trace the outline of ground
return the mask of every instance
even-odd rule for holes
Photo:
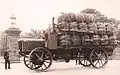
[[[120,75],[120,60],[109,60],[108,64],[103,68],[101,69],[96,69],[92,67],[84,67],[80,65],[75,65],[75,61],[70,61],[69,63],[61,62],[57,62],[53,61],[53,63],[51,67],[46,71],[48,72],[38,72],[28,69],[24,64],[22,60],[21,63],[12,63],[11,66],[12,69],[6,70],[4,68],[4,63],[0,63],[0,74],[3,75],[69,75],[67,74],[72,75]],[[2,60],[0,60],[0,61],[4,61]]]

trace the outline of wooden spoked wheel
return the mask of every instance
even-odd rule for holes
[[[83,65],[81,66],[87,67],[91,66],[91,63],[85,58],[81,58],[79,62],[79,64]]]
[[[107,64],[108,60],[108,55],[106,51],[101,49],[97,49],[93,50],[90,54],[90,61],[93,67],[97,68],[101,68],[105,66]]]
[[[24,55],[24,63],[27,68],[30,68],[29,57],[29,55]]]
[[[80,54],[79,63],[80,64],[85,67],[87,67],[91,66],[91,64],[89,60],[85,55],[85,54],[84,52],[82,57]]]
[[[36,69],[39,68],[39,65],[36,65],[32,68],[31,67],[31,65],[35,65],[31,62],[31,60],[29,60],[29,55],[25,55],[24,58],[24,63],[27,68],[32,69]]]
[[[52,63],[52,58],[53,60],[52,55],[49,50],[46,49],[41,47],[37,47],[39,48],[36,48],[32,51],[30,52],[29,57],[30,62],[28,62],[33,64],[30,64],[30,68],[32,69],[36,69],[34,70],[38,69],[43,71],[50,67]]]

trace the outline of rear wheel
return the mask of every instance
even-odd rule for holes
[[[93,67],[97,68],[101,68],[105,66],[108,62],[108,55],[106,51],[101,49],[97,49],[93,50],[90,54],[90,61]]]
[[[30,61],[30,62],[34,63],[30,65],[30,68],[33,69],[39,69],[43,71],[50,67],[52,63],[52,55],[50,51],[44,48],[40,47],[39,47],[35,49],[30,53],[29,57]],[[36,66],[37,66],[37,67],[36,68]]]
[[[83,53],[83,56],[80,56],[79,63],[80,64],[85,67],[87,67],[91,66],[91,64],[88,58],[88,53]]]
[[[81,66],[87,67],[91,66],[91,63],[89,62],[90,61],[85,58],[81,58],[79,61],[79,64],[83,65]]]
[[[85,67],[87,67],[91,66],[91,64],[88,58],[85,54],[84,51],[82,54],[78,53],[78,55],[79,59],[78,57],[79,64],[80,64]]]

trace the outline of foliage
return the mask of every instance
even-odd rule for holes
[[[42,31],[41,30],[37,30],[31,29],[30,32],[27,32],[23,35],[22,33],[21,38],[27,38],[36,39],[40,39],[44,36],[42,36]]]
[[[1,35],[0,40],[0,47],[1,45],[0,50],[1,54],[4,53],[7,47],[7,37],[5,33],[3,32],[1,32],[1,33],[0,37]]]

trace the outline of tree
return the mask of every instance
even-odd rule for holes
[[[42,31],[41,30],[37,30],[31,29],[30,32],[26,32],[23,36],[23,34],[21,34],[21,38],[27,38],[36,39],[40,39],[44,36],[42,36]]]
[[[119,28],[120,24],[120,21],[117,20],[116,25],[114,26],[116,29],[115,33],[116,33],[117,40],[120,40],[120,26]]]
[[[1,35],[0,40],[0,46],[1,46],[0,50],[1,54],[4,53],[7,48],[7,38],[5,33],[3,32],[1,32],[1,33],[0,37]]]

